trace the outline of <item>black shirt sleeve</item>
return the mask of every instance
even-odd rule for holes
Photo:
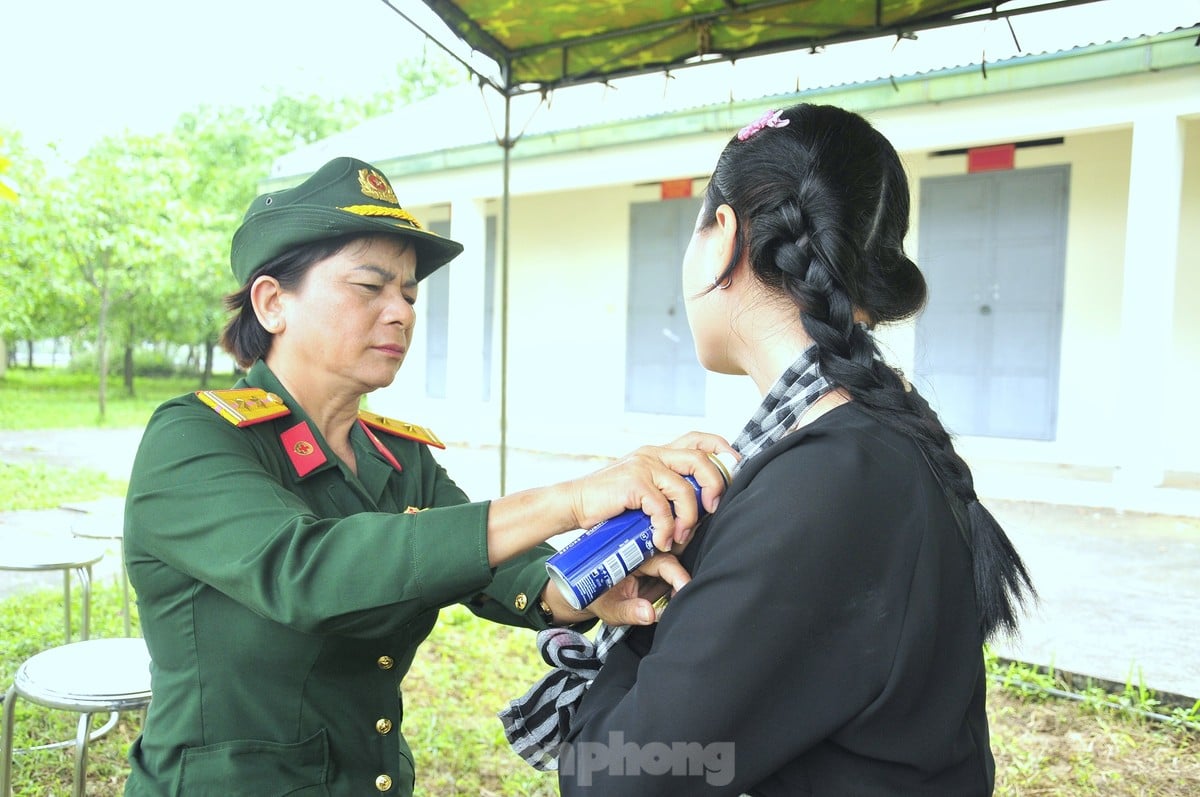
[[[763,463],[749,463],[693,548],[692,581],[675,596],[655,629],[637,629],[614,650],[580,706],[559,771],[562,795],[601,794],[607,797],[736,795],[744,793],[820,742],[834,737],[886,694],[905,625],[929,623],[909,601],[927,527],[926,507],[937,500],[911,460],[913,450],[899,451],[870,439],[803,429],[761,456]]]

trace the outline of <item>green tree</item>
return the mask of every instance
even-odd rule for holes
[[[0,375],[9,362],[9,351],[15,356],[17,343],[26,342],[29,364],[32,368],[32,347],[35,340],[71,335],[83,328],[77,303],[62,291],[62,283],[58,276],[61,259],[61,234],[57,220],[61,211],[54,198],[61,195],[61,180],[49,179],[43,164],[23,148],[19,134],[10,133],[4,136],[4,153],[13,165],[9,175],[16,194],[16,200],[0,202]]]
[[[276,157],[438,91],[468,76],[441,54],[398,64],[394,81],[385,89],[369,96],[334,99],[277,92],[273,99],[255,108],[201,108],[183,115],[169,135],[108,137],[95,145],[66,178],[48,178],[42,165],[17,149],[13,137],[0,144],[0,158],[11,162],[8,184],[20,186],[18,202],[0,202],[0,340],[32,340],[79,333],[94,340],[100,376],[99,412],[106,413],[110,351],[115,345],[124,351],[124,383],[133,392],[133,352],[148,341],[203,349],[203,383],[211,377],[214,350],[226,317],[221,298],[236,287],[228,268],[228,242]]]
[[[94,335],[99,374],[99,417],[105,417],[111,338],[128,348],[140,339],[162,339],[171,333],[170,320],[162,316],[162,296],[169,292],[196,222],[182,195],[191,178],[189,165],[178,142],[169,136],[127,136],[102,139],[78,164],[68,186],[71,213],[63,214],[64,252]],[[132,374],[126,374],[126,386],[132,389]]]
[[[12,346],[22,330],[27,327],[32,309],[29,305],[29,297],[25,289],[27,282],[23,234],[27,223],[16,193],[4,175],[11,167],[14,158],[20,158],[19,136],[11,134],[0,135],[0,220],[0,376],[3,376],[8,366]]]
[[[11,167],[12,163],[11,159],[4,154],[4,139],[0,136],[0,200],[16,201],[17,197],[16,191],[9,185],[5,175]]]
[[[224,320],[222,297],[236,287],[228,266],[229,243],[244,210],[256,194],[256,184],[283,147],[264,125],[262,112],[258,109],[202,107],[194,112],[183,114],[173,131],[193,169],[184,196],[198,221],[186,261],[179,264],[178,294],[172,304],[176,329],[185,339],[178,342],[200,347],[203,352],[201,384],[206,387],[212,375],[214,354]]]

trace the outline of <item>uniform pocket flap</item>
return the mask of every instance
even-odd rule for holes
[[[282,743],[259,740],[238,740],[185,749],[182,756],[179,793],[187,795],[220,794],[230,797],[236,795],[277,796],[324,795],[329,768],[329,749],[326,731],[322,729],[306,739],[296,743]]]

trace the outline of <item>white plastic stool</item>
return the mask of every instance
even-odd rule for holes
[[[34,537],[22,537],[7,542],[0,554],[0,570],[33,572],[59,570],[63,571],[65,642],[70,643],[72,634],[71,625],[71,606],[70,571],[74,569],[82,587],[81,639],[88,639],[90,628],[90,616],[92,567],[103,558],[103,551],[94,543],[75,538],[57,539]]]
[[[74,796],[81,797],[85,794],[88,742],[114,725],[117,713],[147,708],[151,698],[149,653],[141,637],[85,640],[52,648],[30,657],[18,669],[12,685],[5,694],[2,735],[0,739],[0,797],[10,797],[14,748],[14,710],[17,697],[44,707],[79,712],[80,716],[75,742]],[[111,712],[114,718],[96,734],[90,732],[91,716],[100,712]]]

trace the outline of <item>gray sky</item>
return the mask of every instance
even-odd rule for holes
[[[424,45],[411,26],[379,0],[205,0],[193,4],[162,0],[1,0],[0,17],[0,125],[17,128],[30,146],[57,139],[75,157],[101,135],[129,130],[150,133],[171,127],[180,114],[202,105],[252,105],[271,96],[273,88],[338,96],[369,94],[395,74],[394,66],[409,55],[419,55]]]

